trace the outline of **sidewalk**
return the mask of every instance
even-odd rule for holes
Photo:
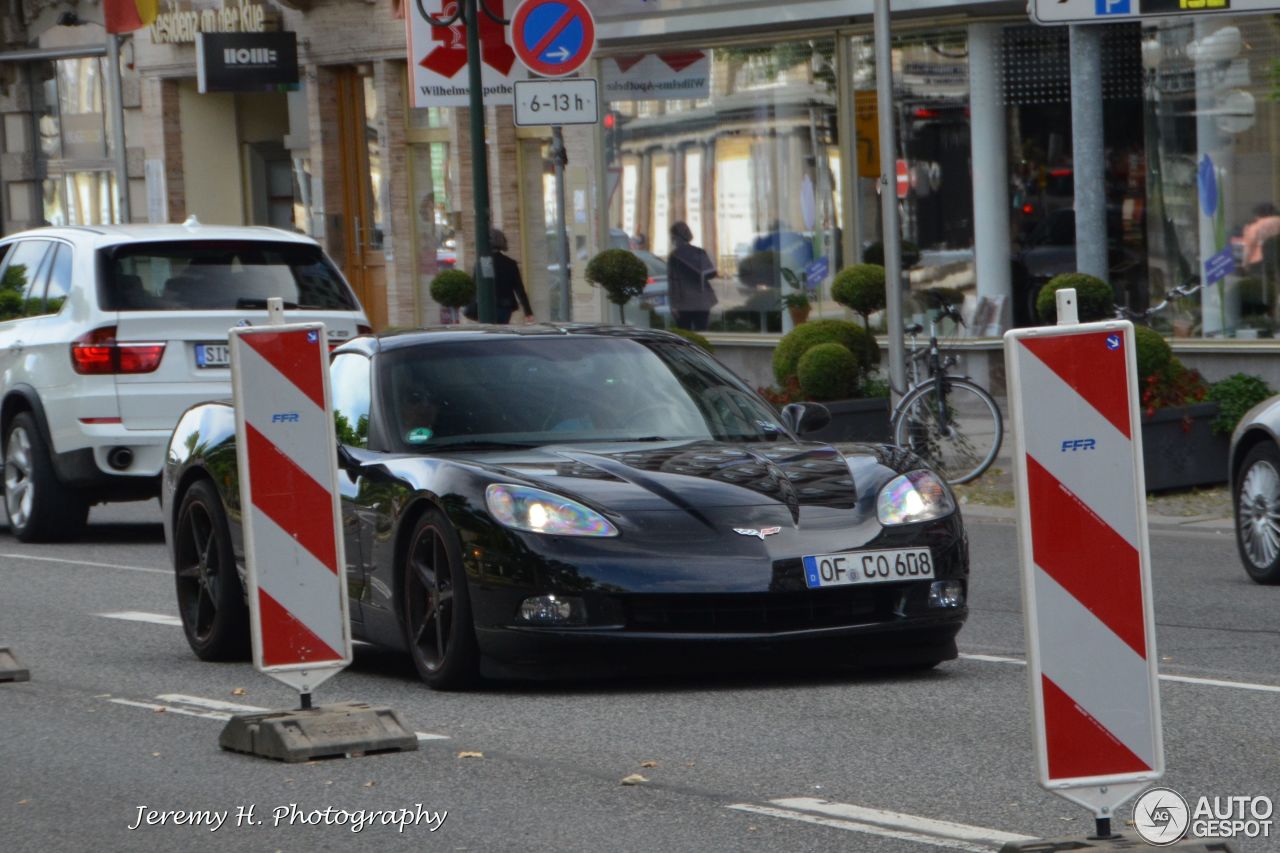
[[[1224,483],[1216,486],[1147,495],[1148,525],[1165,529],[1174,528],[1221,531],[1229,534],[1234,531],[1233,511],[1228,486]],[[1014,443],[1011,426],[1006,418],[1005,434],[1000,453],[990,469],[974,482],[954,488],[964,515],[977,518],[1007,519],[1011,521],[1016,518],[1015,500],[1012,480]],[[1004,398],[996,398],[1003,412],[1007,411]]]

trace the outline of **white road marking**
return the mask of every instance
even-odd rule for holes
[[[776,806],[824,814],[829,816],[938,836],[965,842],[989,842],[999,844],[1032,840],[1033,837],[1009,833],[997,830],[949,821],[928,818],[880,809],[864,807],[814,798],[791,798],[770,801]]]
[[[155,698],[160,701],[189,705],[218,711],[254,713],[268,711],[268,708],[228,702],[220,700],[182,694],[161,694]]]
[[[179,617],[163,614],[133,611],[123,611],[119,612],[99,613],[94,615],[106,618],[130,621],[134,621],[172,626],[181,626],[181,621]]]
[[[7,559],[49,562],[66,564],[85,567],[96,567],[139,572],[160,574],[172,576],[172,570],[167,570],[144,567],[92,562],[89,561],[14,553],[0,553],[0,558]]]
[[[262,713],[272,709],[183,694],[161,694],[155,698],[161,702],[178,704],[161,704],[116,698],[108,700],[117,704],[147,709],[156,712],[172,713],[226,722],[231,719],[233,713]],[[450,736],[434,733],[414,732],[418,741],[449,740]],[[196,707],[179,707],[184,705]]]
[[[990,853],[992,847],[903,831],[875,825],[785,809],[747,804],[731,804],[728,808],[751,813],[809,823],[817,825],[929,845],[979,853]]]
[[[1229,681],[1225,680],[1167,674],[1159,674],[1159,680],[1202,686],[1227,688],[1257,692],[1280,694],[1280,685],[1274,685],[1258,683]],[[1025,660],[1016,658],[989,655],[961,653],[959,658],[987,662],[1006,663],[1023,666],[1027,665]]]
[[[223,712],[190,710],[164,705],[117,698],[111,698],[110,702],[121,705],[146,709],[156,712],[172,713],[222,721],[230,720],[231,714]]]

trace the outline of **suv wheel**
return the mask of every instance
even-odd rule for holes
[[[24,542],[58,540],[74,536],[85,523],[89,507],[87,502],[59,481],[53,469],[49,452],[30,413],[22,412],[14,417],[4,441],[4,500],[11,530],[15,537]]]

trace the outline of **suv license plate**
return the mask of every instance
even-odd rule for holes
[[[229,344],[197,344],[195,348],[196,365],[200,368],[217,368],[230,366],[230,355]]]
[[[898,549],[852,552],[841,554],[806,556],[802,558],[806,584],[811,589],[835,586],[929,579],[935,576],[931,553],[928,549]]]

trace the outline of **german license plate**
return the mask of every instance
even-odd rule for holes
[[[915,580],[933,578],[935,574],[931,553],[928,549],[895,549],[851,552],[841,554],[804,556],[802,560],[807,587],[812,589],[835,586]]]
[[[197,344],[195,348],[196,365],[200,368],[210,368],[227,367],[230,363],[230,349],[228,344]]]

